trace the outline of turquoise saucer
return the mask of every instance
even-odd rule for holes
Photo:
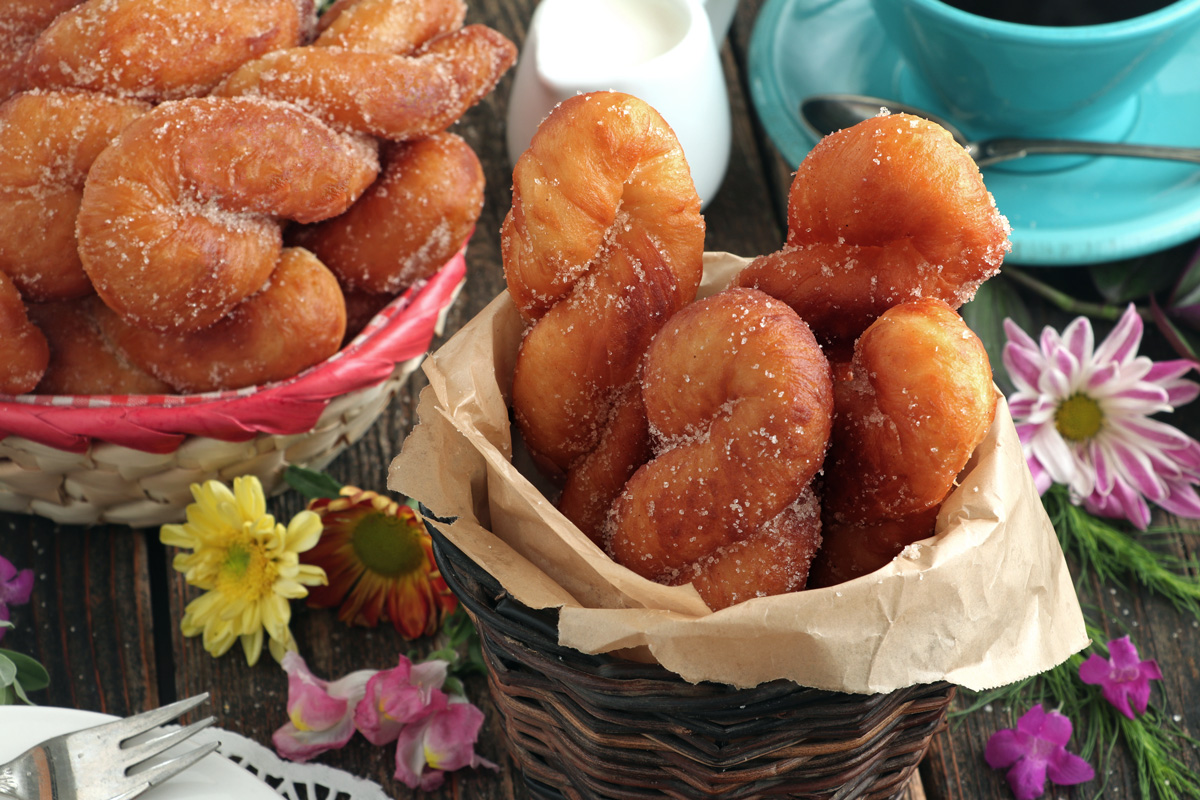
[[[1018,171],[1000,165],[984,170],[985,182],[1012,226],[1010,263],[1043,266],[1068,266],[1114,261],[1162,250],[1200,235],[1200,167],[1183,163],[1123,158],[1094,158],[1072,167],[1053,171],[1027,171],[1033,156]],[[785,159],[796,167],[816,141],[799,118],[799,105],[806,96],[822,93],[852,93],[926,104],[932,93],[909,68],[885,36],[867,0],[769,0],[760,11],[749,45],[750,95],[765,128]],[[1140,93],[1127,141],[1166,145],[1200,146],[1200,40],[1199,35]]]

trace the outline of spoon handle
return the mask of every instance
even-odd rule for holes
[[[970,148],[978,166],[982,166],[1038,154],[1117,156],[1174,160],[1200,164],[1200,148],[1195,148],[1070,140],[1045,139],[997,138],[974,143]]]

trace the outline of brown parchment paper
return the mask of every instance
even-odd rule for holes
[[[507,399],[523,324],[505,292],[423,363],[430,385],[421,393],[418,422],[390,467],[388,487],[423,502],[435,515],[455,521],[441,527],[451,541],[500,582],[516,599],[532,608],[559,607],[559,642],[587,653],[615,652],[646,654],[689,681],[711,680],[746,688],[782,677],[808,687],[856,693],[886,692],[909,685],[945,680],[977,691],[1007,684],[1051,668],[1088,644],[1079,604],[1058,542],[1027,469],[1007,406],[998,392],[996,421],[941,510],[934,537],[912,545],[884,569],[837,586],[752,600],[712,613],[691,586],[661,587],[614,563],[552,505],[553,492],[524,456],[510,426]],[[726,286],[746,260],[726,253],[707,253],[701,295]]]

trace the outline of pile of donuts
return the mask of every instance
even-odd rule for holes
[[[110,395],[201,392],[241,388],[287,378],[331,356],[398,293],[435,272],[466,242],[482,210],[484,177],[478,158],[464,139],[446,130],[490,92],[516,59],[515,45],[489,27],[465,24],[464,0],[339,0],[320,15],[312,0],[4,0],[0,29],[0,303],[0,394]]]
[[[539,468],[562,486],[557,508],[615,560],[648,579],[673,586],[691,582],[713,610],[755,597],[835,584],[874,571],[913,542],[932,535],[938,510],[993,421],[996,400],[987,353],[956,311],[1001,266],[1010,231],[968,154],[939,126],[910,116],[884,114],[821,140],[802,162],[789,191],[787,240],[779,250],[751,260],[729,287],[698,301],[705,225],[686,161],[672,130],[651,106],[627,94],[598,92],[569,99],[547,117],[513,171],[513,205],[501,230],[506,283],[526,327],[512,375],[511,408],[523,441]]]

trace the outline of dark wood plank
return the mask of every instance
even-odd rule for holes
[[[36,582],[30,604],[11,608],[14,625],[3,641],[3,646],[33,656],[49,669],[50,687],[33,695],[34,702],[124,715],[160,704],[149,573],[151,568],[144,537],[119,526],[99,526],[87,529],[56,525],[40,518],[0,514],[0,553],[20,568],[33,568]]]

